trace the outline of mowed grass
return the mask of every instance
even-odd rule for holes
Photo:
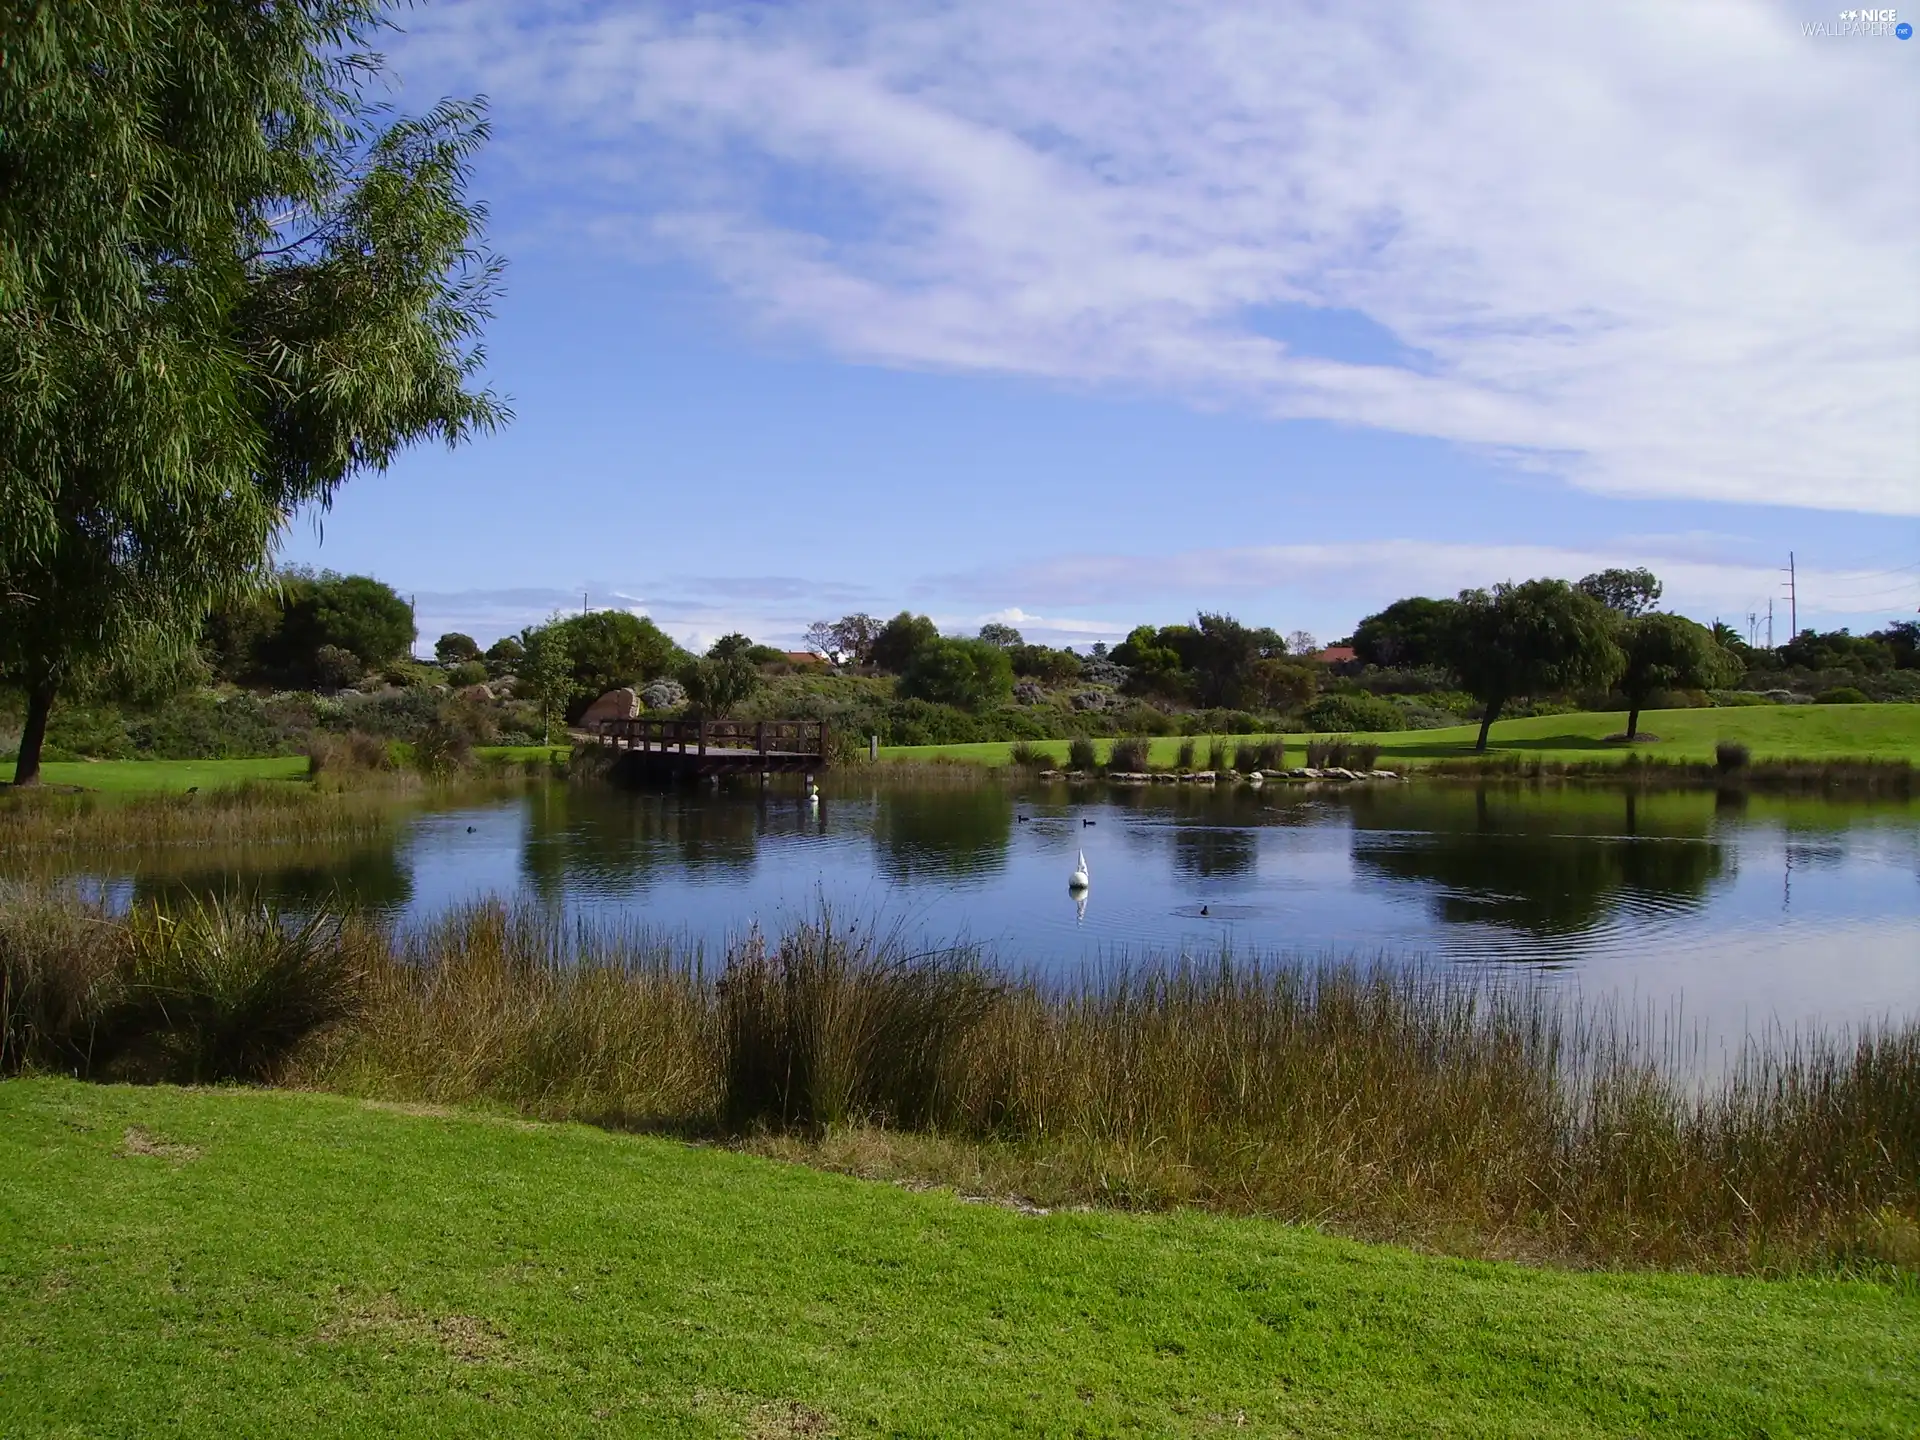
[[[1903,759],[1920,765],[1920,705],[1908,704],[1766,706],[1647,711],[1641,715],[1642,738],[1629,745],[1605,739],[1626,730],[1626,712],[1588,712],[1496,722],[1487,754],[1568,763],[1623,760],[1632,755],[1688,762],[1712,761],[1716,744],[1725,740],[1747,744],[1755,760]],[[1477,724],[1431,730],[1377,733],[1360,737],[1380,746],[1382,768],[1413,768],[1433,762],[1474,758]],[[1011,743],[881,747],[882,759],[947,759],[1002,765],[1009,763]],[[1226,737],[1230,745],[1267,738],[1284,739],[1288,765],[1304,765],[1307,734],[1276,737]],[[1172,767],[1184,737],[1160,737],[1151,741],[1151,764]],[[1036,747],[1064,763],[1068,741],[1033,742]],[[1205,765],[1207,740],[1196,739],[1196,763]],[[1095,742],[1103,759],[1111,741]]]
[[[191,788],[203,789],[228,788],[251,782],[304,779],[308,771],[308,759],[304,755],[260,758],[201,760],[109,760],[86,762],[48,762],[42,765],[42,783],[48,786],[72,786],[109,793],[179,793]],[[14,774],[14,761],[0,762],[0,779],[10,783]]]
[[[257,781],[294,781],[307,779],[310,763],[305,755],[256,758],[204,760],[115,760],[44,763],[41,778],[47,787],[75,787],[112,794],[182,793],[191,788],[204,790],[230,788]],[[474,753],[478,758],[509,762],[564,760],[570,753],[569,746],[477,746]],[[11,760],[0,763],[0,782],[11,783],[15,767]]]
[[[1920,1432],[1920,1293],[1910,1284],[1567,1272],[1441,1259],[1266,1222],[1204,1215],[1028,1214],[663,1140],[288,1092],[103,1087],[36,1079],[0,1084],[0,1435],[655,1436],[1046,1435],[1905,1436]]]

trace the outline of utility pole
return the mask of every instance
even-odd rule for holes
[[[1797,623],[1797,578],[1794,555],[1790,550],[1788,573],[1790,578],[1789,583],[1791,616],[1790,621],[1792,636],[1796,638],[1800,632]]]
[[[583,606],[582,610],[583,616],[589,613],[588,596],[588,592],[583,589]]]
[[[1774,598],[1770,596],[1768,604],[1767,625],[1767,648],[1770,650],[1774,648],[1773,621]]]

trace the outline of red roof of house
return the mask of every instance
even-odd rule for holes
[[[1357,658],[1355,649],[1350,646],[1332,646],[1320,650],[1314,658],[1322,663],[1331,664],[1351,662]]]
[[[822,663],[823,657],[817,653],[812,651],[791,651],[784,652],[787,662],[794,664],[803,664]]]

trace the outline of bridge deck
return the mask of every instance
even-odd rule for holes
[[[621,752],[615,766],[634,778],[652,782],[688,777],[759,772],[808,773],[827,767],[829,731],[824,721],[726,721],[631,719],[604,720],[599,727],[599,743]]]

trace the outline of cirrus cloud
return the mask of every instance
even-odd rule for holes
[[[862,362],[1031,376],[1444,438],[1603,492],[1920,515],[1920,179],[1909,137],[1920,114],[1904,46],[1808,39],[1799,9],[1743,0],[1567,6],[1440,0],[1417,7],[1107,3],[916,5],[893,1],[778,8],[580,7],[532,22],[502,0],[472,0],[428,11],[400,53],[409,75],[493,90],[523,173],[601,242],[693,259],[732,290],[751,317]],[[1316,349],[1314,317],[1359,316],[1422,363]]]

